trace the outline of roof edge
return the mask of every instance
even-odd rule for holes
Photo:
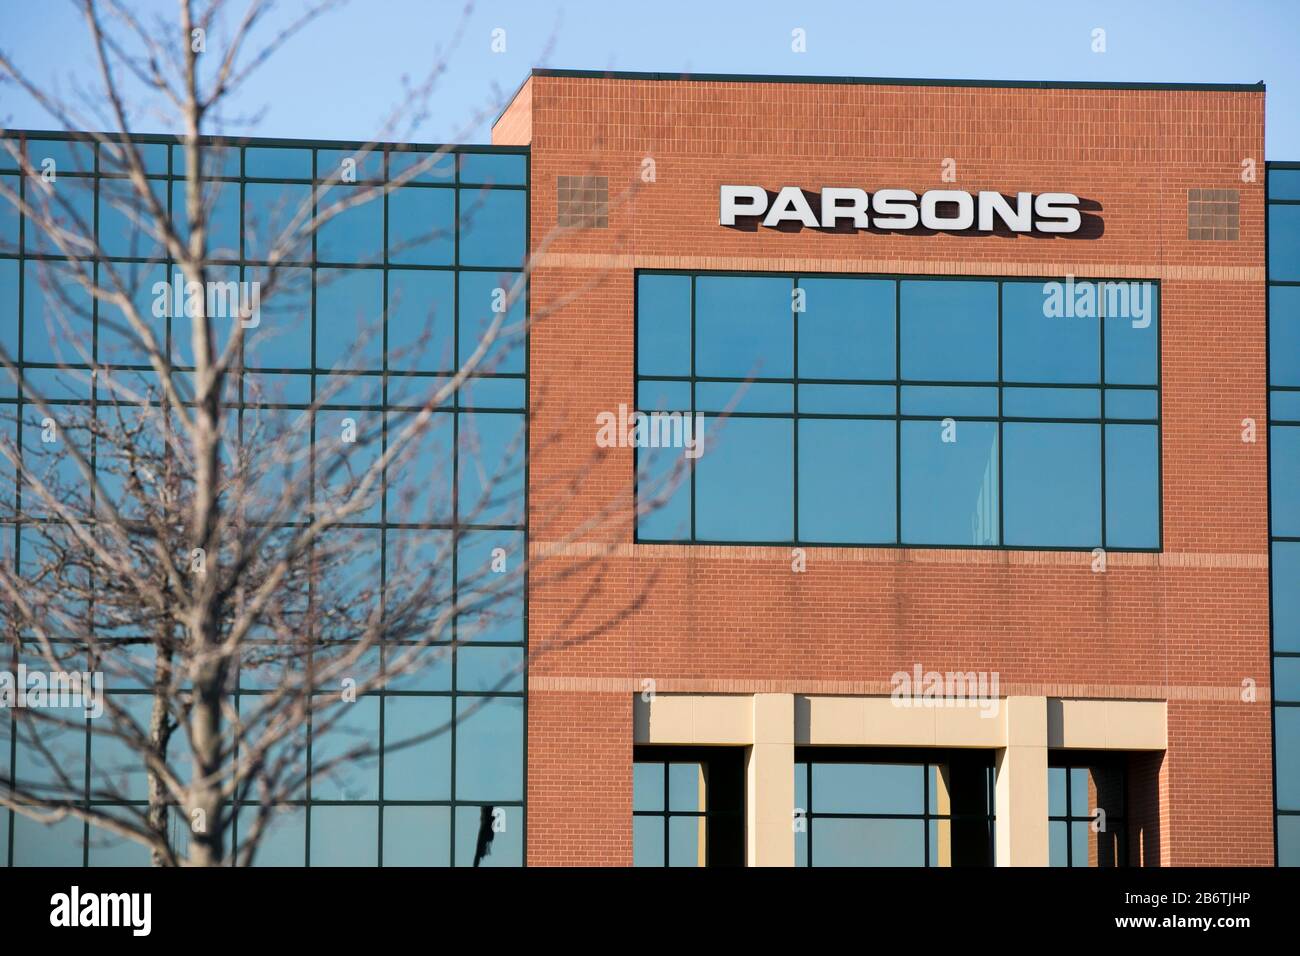
[[[1263,80],[1253,84],[1227,83],[1190,83],[1024,80],[1001,80],[832,76],[764,74],[682,73],[534,68],[529,76],[661,81],[818,84],[837,85],[929,86],[942,87],[1051,89],[1255,92],[1266,92]]]

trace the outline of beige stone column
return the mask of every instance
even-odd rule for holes
[[[794,862],[794,835],[792,825],[794,803],[794,695],[760,693],[753,696],[753,741],[747,756],[746,833],[748,866],[792,866]]]
[[[996,866],[1047,866],[1049,862],[1047,754],[1047,702],[1045,697],[1009,697],[1003,700],[1006,747],[996,752]]]

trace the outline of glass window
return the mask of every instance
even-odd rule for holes
[[[282,261],[306,262],[311,256],[311,239],[308,231],[312,218],[312,188],[309,184],[249,183],[245,185],[244,254],[248,260],[264,261],[269,259],[273,250],[278,250]]]
[[[395,149],[388,153],[388,175],[390,180],[395,180],[405,176],[409,182],[426,182],[444,184],[455,182],[455,154],[448,152],[443,153]]]
[[[900,307],[902,378],[907,380],[938,381],[996,381],[998,366],[998,285],[992,282],[906,280],[901,283]]]
[[[523,265],[525,255],[526,193],[519,190],[497,190],[487,188],[479,190],[459,190],[460,213],[459,260],[461,266],[488,266],[508,268],[518,268]]]
[[[245,149],[244,164],[245,176],[253,178],[289,179],[311,180],[312,176],[312,154],[310,149],[303,149],[276,147],[250,147]]]
[[[476,351],[499,317],[495,340],[475,367],[476,372],[522,373],[525,368],[524,327],[526,316],[525,299],[520,273],[463,272],[458,275],[459,289],[459,367],[464,367]]]
[[[641,747],[636,750],[633,766],[633,866],[663,866],[692,867],[742,865],[744,857],[744,776],[743,751],[739,748],[679,748]]]
[[[318,806],[311,807],[311,866],[316,867],[361,867],[376,866],[378,862],[378,808],[373,806]]]
[[[1105,430],[1106,452],[1106,545],[1110,548],[1157,548],[1160,543],[1160,479],[1159,438],[1156,426],[1130,425],[1106,425]]]
[[[58,363],[72,365],[89,364],[93,342],[92,320],[94,303],[90,294],[73,266],[55,261],[30,261],[26,262],[23,304],[23,361],[28,362]]]
[[[896,479],[896,424],[892,421],[866,420],[808,419],[799,421],[799,540],[810,542],[845,543],[895,542],[897,538]]]
[[[1158,382],[1158,336],[1159,314],[1157,289],[1153,283],[1113,283],[1130,292],[1126,306],[1121,295],[1118,305],[1107,300],[1104,334],[1105,338],[1104,362],[1105,382],[1110,384],[1155,386]]]
[[[1300,200],[1300,169],[1288,168],[1269,168],[1267,175],[1268,199],[1273,200]]]
[[[793,538],[793,422],[788,419],[728,419],[706,418],[706,442],[717,442],[697,461],[695,470],[696,534],[700,539],[722,541],[787,541]]]
[[[238,183],[211,180],[203,184],[203,200],[207,217],[207,240],[208,257],[215,260],[237,259],[240,255],[241,226],[240,187]],[[186,180],[173,180],[172,185],[172,220],[182,241],[188,243],[189,229]]]
[[[351,185],[337,185],[327,189],[317,203],[317,215],[324,220],[316,234],[316,254],[318,259],[325,262],[382,264],[384,254],[384,205],[381,190],[373,186]]]
[[[19,226],[21,215],[18,207],[12,200],[4,199],[0,204],[0,252],[11,254],[19,252],[20,234]],[[17,196],[19,188],[19,178],[15,176],[0,176],[0,185],[11,194]],[[4,148],[0,146],[0,153],[5,153]]]
[[[901,495],[902,499],[902,544],[993,545],[999,543],[997,423],[986,422],[903,421],[902,427]]]
[[[1004,454],[1004,504],[1005,544],[1029,546],[1089,547],[1101,545],[1101,455],[1100,426],[1087,424],[1007,423],[1003,426]]]
[[[316,272],[316,319],[315,366],[321,369],[382,369],[383,342],[382,333],[383,299],[383,271],[367,269],[321,269]]]
[[[453,371],[456,366],[454,347],[455,325],[454,317],[455,273],[447,271],[407,270],[389,270],[388,278],[387,337],[390,369],[408,371]]]
[[[1300,281],[1300,205],[1269,205],[1268,210],[1269,278],[1274,281]]]
[[[700,276],[696,279],[695,320],[696,374],[703,376],[786,378],[792,375],[792,343],[793,337],[792,282],[789,278]]]
[[[678,448],[637,448],[637,517],[638,537],[648,541],[683,541],[691,538],[691,463]]]
[[[462,800],[511,802],[521,800],[523,796],[523,702],[519,698],[462,696],[457,699],[457,730],[455,780],[456,797]]]
[[[1271,573],[1272,577],[1273,647],[1274,652],[1300,653],[1300,542],[1274,541],[1272,545]]]
[[[1272,510],[1272,532],[1275,537],[1300,536],[1300,494],[1295,494],[1296,476],[1300,474],[1300,426],[1272,426],[1270,430],[1270,449],[1271,485],[1273,493]]]
[[[509,185],[523,185],[526,180],[526,155],[515,154],[467,152],[459,154],[460,164],[460,179],[462,183]]]
[[[690,374],[691,324],[691,276],[643,274],[637,278],[637,321],[638,327],[637,354],[638,372],[643,375],[673,375],[684,376]]]
[[[407,696],[389,696],[384,701],[384,795],[386,800],[446,800],[451,798],[451,701],[449,697]]]
[[[395,189],[388,195],[388,256],[391,263],[429,265],[451,265],[455,257],[455,195],[451,190],[431,189],[411,186]]]
[[[517,867],[523,865],[522,833],[523,829],[523,812],[520,806],[486,804],[481,806],[463,805],[456,807],[455,818],[456,840],[455,865],[471,867]]]
[[[36,186],[29,179],[25,193],[26,201],[36,214],[26,216],[24,243],[26,252],[65,256],[85,256],[93,251],[95,200],[95,179],[70,177],[58,179],[58,191],[50,191]],[[47,227],[52,225],[57,231],[52,233]]]
[[[98,237],[101,249],[110,257],[127,257],[156,259],[162,255],[163,249],[158,233],[157,222],[146,199],[138,193],[134,184],[127,180],[106,179],[101,182],[98,199],[99,207]],[[156,202],[165,215],[167,202],[165,182],[150,180],[149,186]]]
[[[1008,381],[1051,383],[1094,383],[1100,381],[1100,323],[1095,309],[1087,316],[1060,314],[1067,310],[1051,308],[1050,287],[1061,287],[1060,282],[1005,282],[1002,286],[1002,320],[1003,378]]]
[[[1275,739],[1277,776],[1276,781],[1277,809],[1282,810],[1300,810],[1300,707],[1276,706],[1275,711]]]
[[[895,376],[896,283],[889,281],[850,279],[799,279],[799,288],[803,296],[804,311],[798,315],[799,376],[805,378],[892,380]]]
[[[477,412],[460,416],[458,444],[459,482],[458,517],[460,521],[478,525],[520,523],[523,519],[523,496],[525,444],[524,417],[518,414]]]
[[[1269,290],[1269,385],[1274,386],[1300,386],[1300,286],[1272,286]]]

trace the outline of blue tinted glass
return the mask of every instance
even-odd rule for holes
[[[997,388],[991,387],[913,386],[903,386],[901,390],[901,411],[905,415],[970,416],[996,416],[998,408]]]
[[[1268,207],[1269,278],[1278,281],[1300,281],[1300,205],[1273,205]]]
[[[520,806],[485,805],[481,806],[458,806],[455,811],[455,829],[456,837],[455,866],[504,867],[517,867],[523,865],[522,833],[524,812]]]
[[[58,190],[52,194],[28,184],[25,200],[36,210],[38,218],[27,217],[24,239],[26,251],[57,255],[89,255],[93,250],[95,195],[93,179],[66,178],[58,180]],[[59,229],[53,236],[46,226],[51,223]]]
[[[672,867],[697,867],[702,865],[701,856],[702,825],[700,819],[693,817],[670,817],[668,821],[669,835],[669,858],[668,865]]]
[[[1270,457],[1273,521],[1272,533],[1276,536],[1300,536],[1300,495],[1296,478],[1300,473],[1300,426],[1273,426],[1270,430]]]
[[[100,182],[98,235],[100,246],[109,257],[159,258],[162,253],[162,244],[156,236],[159,220],[153,215],[148,203],[136,190],[133,184],[126,180],[105,179]],[[165,217],[167,206],[166,186],[164,182],[150,180],[149,185],[154,198]]]
[[[1300,866],[1300,816],[1279,814],[1276,818],[1278,848],[1277,859],[1277,865],[1281,867],[1295,867]]]
[[[895,283],[891,281],[848,279],[799,279],[805,309],[798,317],[799,376],[805,378],[894,379],[895,367]]]
[[[1300,658],[1290,657],[1275,657],[1274,662],[1274,696],[1275,700],[1287,702],[1300,702]]]
[[[509,524],[522,522],[523,517],[523,497],[525,437],[523,416],[518,414],[480,412],[461,414],[459,430],[459,520],[478,524]]]
[[[0,260],[0,345],[12,361],[16,362],[19,356],[19,263],[15,260]],[[14,382],[7,370],[0,374],[0,395],[13,395]]]
[[[817,818],[811,827],[812,860],[816,867],[900,867],[921,866],[925,865],[925,822],[918,819],[863,819]]]
[[[461,265],[517,268],[522,265],[525,257],[526,193],[520,190],[497,190],[486,188],[479,190],[460,190],[460,241],[459,256]]]
[[[384,699],[384,788],[385,800],[432,800],[449,799],[451,795],[451,699],[446,697],[389,696]]]
[[[640,275],[637,281],[637,349],[638,373],[644,375],[690,375],[691,277],[675,275]]]
[[[1085,317],[1063,307],[1063,299],[1069,286],[1060,282],[1005,282],[1002,287],[1003,378],[1007,381],[1054,383],[1092,383],[1099,382],[1100,340],[1097,310],[1085,310]]]
[[[1052,418],[1099,418],[1101,413],[1100,389],[1048,388],[1025,388],[1007,387],[1002,392],[1003,414],[1009,417]]]
[[[82,866],[85,841],[85,826],[82,821],[68,818],[49,825],[15,813],[13,817],[13,866],[78,867]]]
[[[389,270],[388,277],[387,331],[390,369],[406,371],[452,371],[455,367],[454,342],[454,312],[455,274],[449,271]]]
[[[800,385],[798,394],[800,414],[859,414],[892,415],[896,409],[896,388],[891,385]]]
[[[1300,542],[1290,542],[1274,541],[1272,545],[1272,559],[1271,563],[1273,614],[1273,650],[1280,652],[1300,652]]]
[[[496,338],[474,370],[482,372],[522,373],[525,367],[524,326],[526,316],[524,291],[519,273],[463,272],[458,274],[459,290],[459,360],[462,365],[468,361],[488,333],[499,314],[505,313],[495,333]]]
[[[1107,389],[1105,395],[1106,417],[1112,419],[1157,419],[1159,412],[1159,396],[1156,390]]]
[[[1285,169],[1276,168],[1268,170],[1268,199],[1273,200],[1300,200],[1300,169]]]
[[[383,826],[383,863],[385,867],[449,866],[450,862],[450,827],[451,811],[450,807],[398,806],[384,807]]]
[[[92,314],[93,300],[71,266],[52,261],[42,262],[28,260],[25,265],[25,278],[23,304],[23,359],[28,362],[56,362],[68,364],[85,364],[89,362],[93,343]]]
[[[690,462],[678,448],[637,448],[637,462],[638,536],[645,540],[687,540],[690,536],[690,497],[691,487]]]
[[[455,247],[455,194],[450,190],[404,187],[392,191],[388,198],[388,253],[390,262],[402,264],[449,265],[454,261]]]
[[[1004,427],[1004,472],[1003,476],[1005,543],[1011,545],[1070,547],[1088,547],[1101,545],[1101,473],[1100,426],[1083,424],[1006,423]]]
[[[896,425],[893,421],[826,420],[810,419],[799,421],[799,537],[801,541],[837,543],[891,543],[896,541]]]
[[[960,422],[947,425],[939,421],[906,421],[902,425],[902,536],[904,544],[941,544],[990,545],[998,543],[998,476],[997,423]]]
[[[463,646],[457,650],[456,681],[458,690],[483,693],[518,692],[523,690],[524,651],[522,647],[483,647]]]
[[[166,175],[168,171],[168,148],[165,144],[153,143],[141,143],[137,141],[134,146],[146,175]],[[116,144],[102,144],[99,157],[101,173],[120,173],[125,174],[130,171],[130,161],[123,146]]]
[[[522,581],[520,570],[525,559],[524,538],[521,531],[475,531],[462,535],[457,565],[458,595],[464,611],[457,619],[456,636],[460,641],[507,642],[521,643],[524,639]]]
[[[733,383],[697,382],[696,387],[696,406],[699,411],[722,412],[793,412],[793,386],[789,384],[750,382]]]
[[[521,378],[475,378],[466,382],[460,390],[461,407],[485,409],[493,408],[512,409],[521,409],[526,403],[526,382]]]
[[[200,150],[202,175],[206,178],[221,177],[236,178],[240,176],[240,147],[201,144]],[[182,145],[173,145],[172,150],[172,176],[182,177],[186,176],[186,148]]]
[[[1300,707],[1275,707],[1276,783],[1277,809],[1300,810]]]
[[[665,764],[657,762],[638,762],[633,764],[633,811],[664,811],[665,787]]]
[[[321,269],[316,274],[316,367],[324,369],[335,368],[382,369],[382,347],[383,271],[366,269]]]
[[[310,185],[255,183],[247,183],[245,189],[244,255],[251,260],[268,260],[273,250],[279,249],[279,254],[289,261],[305,262],[311,259],[311,239],[304,229],[311,222],[311,205],[312,189]]]
[[[20,213],[17,205],[5,198],[0,204],[0,252],[11,253],[17,253],[20,238],[19,229]],[[17,196],[19,180],[17,176],[0,176],[0,184],[12,194]],[[0,155],[4,152],[0,147]]]
[[[378,862],[378,808],[371,806],[312,806],[311,811],[312,834],[311,845],[311,865],[322,867],[347,866],[376,866]]]
[[[215,340],[224,344],[231,333],[231,327],[240,314],[241,305],[253,303],[251,288],[240,285],[240,270],[237,265],[210,267],[207,272],[206,314],[212,318],[210,324]],[[194,366],[192,308],[185,304],[179,311],[174,300],[170,311],[172,354],[181,365]],[[173,295],[177,289],[189,290],[188,283],[173,272],[172,279]]]
[[[240,252],[240,187],[238,183],[214,181],[204,183],[204,202],[207,209],[207,245],[209,258],[218,260],[239,258]],[[188,243],[189,227],[186,200],[187,182],[180,180],[172,182],[172,218],[182,243]]]
[[[250,367],[260,368],[308,369],[312,365],[311,342],[311,270],[304,268],[281,268],[276,270],[274,286],[267,286],[262,270],[250,268],[247,273],[249,282],[259,282],[263,291],[270,290],[262,300],[257,325],[244,331],[245,361]]]
[[[638,408],[643,411],[668,410],[691,411],[691,386],[689,382],[647,380],[638,383]]]
[[[463,696],[457,699],[456,796],[460,800],[515,801],[523,798],[523,700],[516,698]]]
[[[319,149],[316,158],[316,177],[321,180],[336,179],[341,182],[377,180],[383,176],[383,155],[380,150],[348,149],[337,150],[327,149]]]
[[[329,262],[382,264],[384,252],[383,204],[381,189],[370,186],[344,186],[330,187],[318,201],[318,214],[323,221],[316,235],[318,260]]]
[[[924,765],[915,764],[813,763],[812,770],[813,813],[921,813],[925,810],[923,795]]]
[[[109,799],[148,800],[148,776],[143,762],[137,752],[124,742],[110,733],[96,733],[92,727],[90,742],[90,785],[93,793],[102,793]],[[134,725],[139,734],[144,735],[148,730],[152,707],[152,696],[115,694],[111,701]]]
[[[312,746],[313,779],[312,792],[314,798],[333,800],[372,800],[378,798],[379,697],[368,696],[326,711],[313,729]]]
[[[420,432],[406,437],[406,431],[416,423],[415,414],[388,412],[389,449],[394,449],[395,458],[387,471],[387,521],[398,523],[438,523],[451,521],[452,516],[453,420],[450,413],[433,414]]]
[[[1109,548],[1158,548],[1160,530],[1158,429],[1154,426],[1134,425],[1109,425],[1105,427],[1106,455],[1106,543]]]
[[[245,151],[245,176],[255,178],[292,179],[310,180],[312,176],[312,154],[310,149],[260,147],[248,147]]]
[[[1270,415],[1273,420],[1284,421],[1300,421],[1300,391],[1283,391],[1275,390],[1270,393]]]
[[[1300,385],[1300,286],[1274,286],[1269,288],[1269,379],[1271,385]]]
[[[273,810],[257,847],[253,865],[269,867],[299,867],[304,865],[306,849],[307,808],[301,807],[284,807]],[[259,812],[251,808],[243,808],[238,813],[238,827],[241,835],[249,833]]]
[[[988,282],[934,281],[903,281],[900,290],[901,312],[900,318],[902,366],[901,375],[904,379],[946,381],[993,381],[997,379],[998,359],[997,326],[997,284]]]
[[[791,304],[792,280],[787,278],[700,276],[696,281],[696,373],[705,376],[756,376],[762,378],[783,378],[792,376],[793,330]]]
[[[672,811],[694,812],[704,810],[701,799],[701,766],[697,763],[671,763],[668,768],[669,773],[668,794],[668,809]]]
[[[64,140],[51,140],[29,139],[27,145],[27,153],[30,163],[39,171],[44,171],[46,160],[52,160],[54,164],[53,170],[56,174],[69,172],[84,173],[93,173],[95,168],[95,144],[91,142],[80,142]]]
[[[1156,385],[1158,375],[1159,295],[1154,283],[1118,283],[1121,293],[1127,290],[1127,307],[1122,294],[1118,303],[1106,302],[1105,337],[1105,381],[1109,384]]]
[[[404,151],[394,150],[388,154],[388,175],[390,180],[395,180],[405,176],[407,181],[416,182],[449,183],[454,182],[455,172],[455,155],[448,152],[438,153],[434,152]]]
[[[696,464],[696,534],[700,539],[727,541],[789,541],[793,535],[793,421],[781,419],[732,419],[725,421],[710,417],[705,424],[706,451]]]
[[[524,185],[526,177],[526,156],[519,154],[463,153],[459,155],[460,165],[460,182],[465,183],[480,183],[504,185]]]

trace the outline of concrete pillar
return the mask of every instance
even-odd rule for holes
[[[747,755],[746,832],[748,866],[792,866],[794,862],[794,835],[792,825],[794,805],[794,699],[792,694],[756,694],[753,698],[753,741]]]
[[[996,866],[1048,866],[1049,860],[1047,745],[1047,706],[1045,697],[1008,697],[1003,701],[1007,746],[996,753]]]

